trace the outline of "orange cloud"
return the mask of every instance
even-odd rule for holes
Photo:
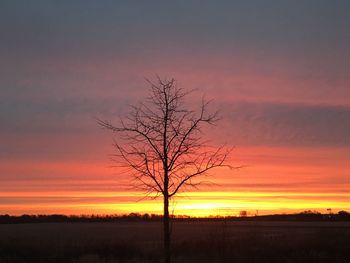
[[[203,186],[198,192],[191,189],[180,194],[173,202],[175,214],[189,214],[193,216],[224,215],[235,215],[241,210],[246,210],[254,214],[258,209],[260,214],[300,211],[304,209],[313,209],[323,211],[328,208],[337,210],[350,208],[350,196],[348,191],[350,184],[348,163],[349,149],[327,148],[316,149],[308,148],[249,147],[238,148],[233,152],[232,161],[235,165],[248,165],[238,170],[217,169],[210,179],[216,184],[209,186]],[[128,174],[119,175],[117,170],[106,168],[103,162],[46,161],[16,161],[9,162],[1,161],[1,174],[7,174],[2,179],[0,194],[0,208],[3,213],[17,214],[26,213],[60,213],[73,214],[146,212],[151,213],[160,213],[162,209],[161,200],[141,200],[143,195],[128,186]],[[28,179],[18,174],[28,174]]]

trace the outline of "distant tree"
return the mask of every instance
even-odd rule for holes
[[[338,215],[350,216],[350,212],[344,211],[346,210],[342,210],[338,212]]]
[[[125,167],[130,168],[134,181],[134,186],[143,189],[146,195],[154,197],[163,196],[163,202],[164,262],[170,263],[170,233],[169,200],[187,186],[197,187],[201,182],[194,179],[206,174],[212,169],[222,166],[229,166],[224,163],[231,150],[223,146],[218,148],[208,147],[203,139],[202,129],[203,125],[214,125],[218,120],[218,112],[208,112],[208,102],[203,99],[198,112],[188,109],[184,100],[189,93],[178,87],[175,80],[163,80],[159,78],[154,82],[147,80],[150,86],[150,95],[145,101],[137,106],[131,106],[131,111],[125,119],[121,119],[117,126],[108,121],[98,120],[99,125],[118,134],[119,141],[114,144],[117,152],[115,161]]]
[[[247,217],[248,214],[247,211],[243,210],[239,212],[239,216],[242,217]]]
[[[341,220],[350,220],[350,213],[346,211],[342,210],[338,212],[338,216],[337,218]]]

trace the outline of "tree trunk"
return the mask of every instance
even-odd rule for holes
[[[167,194],[165,195],[164,196],[164,205],[163,224],[164,243],[164,263],[170,263],[170,227],[169,208],[169,198]]]

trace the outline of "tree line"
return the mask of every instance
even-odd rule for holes
[[[109,222],[147,222],[151,221],[154,222],[163,220],[163,215],[153,214],[130,213],[123,215],[63,215],[59,214],[47,215],[21,215],[17,216],[11,215],[0,215],[0,224],[32,223],[77,223]],[[350,212],[344,211],[339,211],[338,213],[328,214],[323,214],[319,212],[307,210],[300,213],[290,214],[261,215],[249,216],[245,217],[239,216],[220,216],[198,217],[193,217],[182,215],[172,216],[173,221],[253,221],[350,221]]]

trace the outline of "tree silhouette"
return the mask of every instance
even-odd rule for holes
[[[131,112],[116,126],[108,121],[98,120],[99,125],[118,134],[119,141],[115,142],[116,154],[116,161],[122,166],[128,168],[133,177],[134,186],[143,189],[146,195],[154,197],[162,196],[164,207],[163,215],[164,253],[164,262],[170,263],[170,233],[169,200],[188,186],[195,187],[202,182],[194,179],[200,176],[205,175],[214,168],[222,166],[229,166],[224,163],[231,151],[223,146],[217,148],[209,147],[203,139],[202,127],[206,124],[213,125],[219,120],[217,112],[210,113],[207,108],[209,103],[203,99],[198,111],[189,110],[185,104],[185,97],[190,93],[178,87],[175,79],[163,80],[158,77],[156,82],[147,80],[150,86],[150,94],[145,101],[137,106],[131,106]]]

